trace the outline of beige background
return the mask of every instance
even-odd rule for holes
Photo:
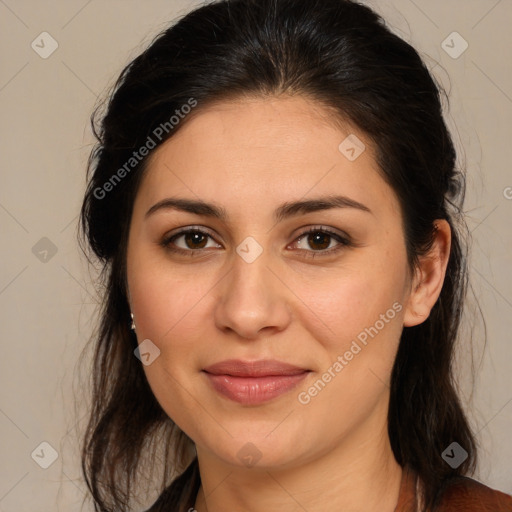
[[[76,442],[83,426],[88,403],[81,398],[75,411],[73,388],[78,396],[76,361],[90,333],[97,299],[92,278],[76,246],[76,221],[85,185],[85,165],[92,141],[88,120],[98,96],[103,96],[121,70],[167,23],[200,3],[183,1],[81,0],[56,1],[0,0],[0,148],[1,162],[0,221],[2,242],[0,280],[1,341],[0,432],[0,512],[79,511],[84,495]],[[512,494],[512,394],[511,357],[512,302],[511,251],[512,180],[511,163],[512,75],[510,55],[512,48],[512,2],[508,0],[375,0],[370,4],[383,14],[394,30],[419,50],[438,79],[449,89],[451,107],[447,118],[468,174],[467,220],[474,238],[471,280],[487,321],[488,344],[483,352],[481,322],[474,328],[475,390],[469,408],[482,448],[477,478],[489,485]],[[30,45],[45,30],[59,43],[56,51],[44,60]],[[456,59],[448,55],[440,44],[455,30],[470,46]],[[471,369],[466,341],[460,367],[462,388],[469,399]],[[41,442],[48,442],[59,456],[46,470],[35,462],[50,461],[51,449]],[[48,238],[57,250],[56,254],[40,252],[49,246]],[[461,40],[454,39],[454,50],[461,49]],[[82,510],[93,510],[89,503]]]

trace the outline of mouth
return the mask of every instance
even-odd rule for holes
[[[249,405],[257,405],[271,400],[292,390],[309,374],[311,370],[274,360],[243,361],[239,360],[227,360],[204,368],[203,371],[215,391],[224,397],[239,403]]]

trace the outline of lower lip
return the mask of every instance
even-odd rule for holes
[[[253,405],[263,403],[273,399],[289,391],[299,384],[310,372],[304,372],[296,375],[292,375],[255,377],[237,377],[229,375],[216,375],[205,372],[214,389],[222,395],[238,403]]]

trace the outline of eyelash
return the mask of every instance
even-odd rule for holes
[[[330,255],[339,251],[345,247],[349,247],[353,244],[348,237],[345,237],[327,228],[316,226],[301,233],[294,241],[298,241],[310,234],[320,233],[325,234],[339,242],[339,245],[326,250],[316,250],[316,251],[301,249],[299,250],[306,253],[308,258],[314,258],[320,256]],[[189,249],[187,250],[175,247],[171,245],[177,238],[186,234],[197,233],[205,235],[213,239],[213,236],[208,232],[201,229],[192,227],[185,229],[163,239],[160,243],[162,247],[171,252],[186,255],[192,257],[198,252],[204,251],[204,249]]]

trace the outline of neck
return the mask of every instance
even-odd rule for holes
[[[385,420],[377,431],[374,424],[359,428],[327,453],[317,454],[312,458],[298,462],[283,469],[233,466],[225,463],[210,452],[197,448],[201,484],[195,504],[196,512],[223,512],[227,510],[238,510],[246,512],[264,512],[277,509],[281,512],[311,511],[324,510],[328,507],[334,510],[394,512],[398,501],[402,472],[402,468],[395,460],[389,441]]]

